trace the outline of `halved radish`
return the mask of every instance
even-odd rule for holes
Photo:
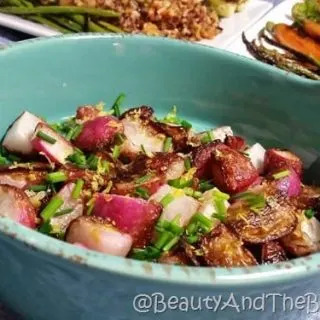
[[[36,213],[34,208],[28,198],[26,194],[20,189],[11,186],[5,185],[0,185],[0,217],[7,217],[27,227],[34,228],[36,227],[37,219]]]
[[[103,220],[95,217],[80,217],[72,222],[69,227],[67,232],[66,241],[82,247],[112,255],[125,257],[129,252],[132,246],[132,237],[127,234],[119,232],[115,227]]]
[[[156,203],[138,198],[133,198],[126,196],[111,194],[99,194],[96,199],[93,211],[93,215],[104,219],[110,222],[114,225],[121,231],[129,234],[132,236],[135,246],[145,246],[151,239],[153,228],[161,212],[161,206]]]
[[[71,196],[75,185],[74,183],[68,183],[62,188],[58,194],[63,200],[63,204],[59,210],[61,211],[69,209],[73,211],[53,218],[49,221],[54,232],[60,233],[61,232],[65,232],[70,223],[74,220],[79,217],[83,214],[84,207],[83,202],[81,198],[75,199]]]
[[[43,123],[43,120],[32,114],[26,111],[18,117],[8,130],[5,136],[2,144],[8,151],[22,154],[27,155],[31,154],[33,150],[32,146],[31,141],[32,136],[36,128],[39,123]]]
[[[39,123],[36,128],[35,132],[32,138],[32,145],[35,150],[42,154],[46,157],[51,161],[62,164],[66,164],[67,160],[65,159],[74,152],[74,147],[63,137],[52,129],[46,124],[42,123]],[[53,139],[52,143],[45,140],[39,137],[39,133],[43,133]]]

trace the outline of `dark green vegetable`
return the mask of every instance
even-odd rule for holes
[[[59,196],[54,196],[40,214],[40,215],[43,219],[45,223],[46,222],[56,215],[56,213],[63,204],[64,203],[63,199]]]
[[[63,182],[67,180],[67,177],[64,172],[58,171],[57,172],[49,173],[47,176],[47,181],[54,184],[55,183]]]

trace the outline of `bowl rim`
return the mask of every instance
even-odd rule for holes
[[[223,287],[230,286],[236,287],[269,285],[275,283],[287,283],[295,279],[303,279],[318,274],[320,269],[320,253],[272,265],[261,265],[249,267],[224,268],[208,267],[178,266],[160,264],[156,263],[136,261],[131,259],[113,256],[81,248],[47,236],[19,224],[5,217],[0,217],[0,232],[5,235],[4,240],[8,241],[12,238],[31,249],[45,253],[51,258],[59,258],[114,274],[134,278],[186,285],[191,285]],[[140,35],[85,33],[85,34],[60,35],[47,38],[36,38],[10,44],[4,49],[0,51],[0,57],[14,50],[21,50],[37,44],[43,44],[68,40],[99,39],[105,39],[109,41],[118,40],[124,41],[131,39],[149,44],[156,43],[190,49],[204,51],[211,54],[221,54],[262,71],[272,72],[291,81],[310,86],[320,87],[320,82],[303,78],[294,74],[290,74],[277,68],[221,49],[213,48],[203,44],[196,43],[159,37],[149,37]]]

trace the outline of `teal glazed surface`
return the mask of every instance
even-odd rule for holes
[[[164,39],[133,36],[79,35],[30,41],[10,47],[0,52],[0,131],[4,132],[9,124],[25,109],[51,120],[56,120],[73,113],[77,106],[103,101],[110,105],[120,92],[127,93],[126,103],[127,107],[145,104],[153,106],[159,116],[167,113],[172,105],[177,105],[180,115],[195,123],[198,130],[218,125],[231,125],[236,132],[266,146],[285,146],[293,150],[303,157],[307,168],[317,160],[320,137],[320,82],[306,80],[254,61],[202,46]],[[259,297],[263,294],[285,294],[295,298],[309,292],[320,294],[320,254],[276,265],[229,269],[168,266],[134,261],[87,251],[42,235],[4,218],[0,218],[0,299],[28,319],[38,320],[77,319],[109,320],[164,319],[185,320],[194,319],[300,319],[309,310],[284,310],[278,305],[274,310],[266,304],[263,311],[252,311],[229,307],[211,311],[203,305],[201,310],[185,312],[177,310],[157,313],[151,307],[150,312],[137,312],[133,307],[134,296],[143,293],[162,293],[167,298],[174,296],[192,298],[223,295],[222,299],[227,299],[231,292],[240,304],[243,296]]]

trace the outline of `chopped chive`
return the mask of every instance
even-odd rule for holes
[[[72,140],[76,140],[81,133],[83,129],[83,125],[81,125],[77,124],[72,133],[72,135],[70,139]]]
[[[196,243],[199,239],[199,236],[195,234],[196,235],[193,235],[187,236],[187,239],[188,243],[192,244]]]
[[[54,216],[57,217],[63,215],[68,214],[74,211],[74,209],[72,208],[66,208],[68,209],[63,209],[57,212],[56,212]]]
[[[108,161],[103,159],[99,157],[98,159],[97,172],[100,174],[106,174],[108,173],[110,168],[109,167],[109,163]]]
[[[42,140],[48,142],[49,144],[53,144],[56,143],[57,140],[52,137],[41,131],[39,131],[36,136]]]
[[[7,158],[12,161],[15,162],[20,162],[21,160],[21,158],[15,155],[11,154],[7,154]]]
[[[290,172],[289,170],[285,170],[280,172],[279,172],[275,174],[273,174],[273,178],[276,180],[282,179],[283,178],[289,176]]]
[[[38,229],[39,232],[44,234],[48,234],[47,235],[51,233],[52,231],[52,227],[49,219],[48,221],[44,222]]]
[[[171,150],[172,144],[172,137],[167,137],[164,142],[163,151],[165,152],[169,152],[170,148]]]
[[[188,180],[186,180],[183,178],[176,178],[178,179],[170,180],[168,182],[169,185],[179,189],[182,189],[187,187],[191,187],[193,183],[193,181],[192,179]]]
[[[214,186],[211,182],[212,181],[209,180],[205,181],[201,181],[199,185],[199,190],[202,192],[208,191],[209,190],[215,187]]]
[[[69,128],[68,133],[67,131],[66,138],[67,140],[71,140],[72,137],[74,133],[75,129],[76,128]]]
[[[227,212],[227,209],[225,204],[225,200],[223,199],[215,199],[214,201],[217,212],[217,214],[219,217],[221,221],[225,221],[226,216]]]
[[[76,200],[79,199],[82,189],[84,185],[84,181],[81,179],[79,179],[77,180],[72,192],[72,198]]]
[[[154,175],[152,174],[147,174],[141,177],[136,180],[136,185],[139,185],[144,183],[148,181],[152,178],[153,178]]]
[[[194,191],[192,196],[196,199],[198,199],[202,197],[202,193],[198,191]]]
[[[137,187],[135,191],[135,194],[140,197],[146,200],[150,197],[149,193],[147,189],[142,187]]]
[[[46,191],[48,187],[46,186],[48,185],[33,185],[32,187],[31,185],[28,189],[35,192]]]
[[[154,245],[154,246],[160,250],[171,240],[172,236],[171,232],[165,231],[161,233],[159,237],[156,241]]]
[[[165,252],[169,251],[171,248],[179,242],[180,238],[179,236],[176,236],[170,240],[170,241],[161,249]]]
[[[263,194],[258,194],[251,192],[244,192],[235,195],[231,198],[235,199],[239,199],[243,200],[251,207],[253,207],[257,209],[261,209],[265,207],[266,203],[265,199]]]
[[[190,220],[192,221],[188,224],[187,228],[186,232],[187,230],[187,234],[191,235],[195,233],[196,232],[198,227],[197,223],[198,222],[193,219]]]
[[[42,210],[41,214],[40,214],[43,219],[45,222],[51,219],[62,205],[63,205],[64,201],[60,196],[54,196],[49,202],[46,207]]]
[[[87,162],[88,168],[92,170],[97,170],[98,166],[99,158],[93,154],[92,154],[88,157]]]
[[[213,137],[211,131],[207,131],[203,137],[202,136],[201,141],[204,145],[205,144],[209,143],[213,141]]]
[[[212,224],[213,224],[211,220],[202,214],[200,213],[196,213],[193,218],[196,221],[202,226],[203,226],[207,229],[208,229],[212,228]]]
[[[145,149],[144,145],[141,145],[141,150],[143,154],[147,155],[147,153]]]
[[[124,135],[119,133],[117,133],[115,139],[117,145],[120,145],[124,143],[125,139]]]
[[[310,219],[314,217],[315,213],[316,212],[312,209],[308,209],[304,211],[304,213],[307,219]]]
[[[111,110],[114,110],[114,114],[116,117],[120,117],[121,114],[120,107],[121,104],[125,98],[125,96],[122,92],[117,98],[111,108]]]
[[[188,171],[190,170],[192,166],[190,157],[186,157],[184,160],[184,162],[185,170]]]
[[[4,165],[9,163],[9,162],[5,157],[1,156],[0,157],[0,165]]]
[[[192,124],[186,120],[181,120],[180,123],[181,126],[187,129],[188,129],[192,128]]]
[[[166,207],[175,199],[173,195],[169,193],[167,195],[162,198],[160,202],[161,204],[164,208]]]
[[[72,154],[70,155],[65,159],[75,164],[76,165],[81,168],[85,168],[86,166],[86,158],[84,154],[81,151],[77,150]]]
[[[175,106],[173,106],[171,111],[166,115],[162,121],[162,122],[175,124],[179,124],[179,121],[177,117],[177,107]]]
[[[67,177],[64,172],[58,171],[57,172],[49,173],[47,176],[47,181],[54,184],[55,183],[63,182],[67,180]]]
[[[144,249],[140,249],[136,248],[135,247],[132,251],[131,259],[132,258],[137,260],[150,261],[154,260],[160,257],[161,253],[162,252],[158,249],[152,246],[149,246]]]
[[[219,189],[215,188],[213,191],[213,196],[215,199],[224,200],[229,200],[230,198],[231,197],[227,194],[220,191]]]
[[[112,156],[114,159],[118,159],[120,155],[120,147],[117,145],[115,145],[112,151]]]

